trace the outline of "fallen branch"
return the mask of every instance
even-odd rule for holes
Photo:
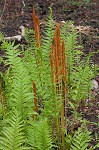
[[[19,29],[20,31],[19,32],[20,34],[15,36],[5,37],[4,38],[5,40],[9,40],[13,41],[14,40],[20,41],[24,38],[22,37],[25,37],[25,30],[24,26],[20,26]]]

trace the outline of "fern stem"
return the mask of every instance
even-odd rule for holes
[[[2,83],[3,85],[3,80],[0,75],[0,93],[1,97],[2,109],[2,114],[4,117],[5,113],[5,103],[4,105],[5,101],[5,98],[2,86],[3,86]]]
[[[37,100],[36,89],[36,85],[34,81],[32,81],[32,85],[34,93],[34,111],[37,112],[38,111]],[[33,118],[37,117],[35,116],[37,115],[33,115]]]

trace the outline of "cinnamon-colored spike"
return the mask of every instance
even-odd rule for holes
[[[63,59],[62,57],[62,62],[63,70],[62,68],[63,72],[63,81],[66,82],[66,74],[67,76],[66,71],[66,62],[65,49],[64,41],[62,41],[62,55]]]
[[[61,110],[61,118],[60,116],[61,128],[62,128],[61,133],[62,144],[63,148],[61,149],[66,149],[64,148],[65,138],[63,130],[65,127],[65,122],[64,124],[65,120],[64,120],[66,113],[65,114],[66,110],[66,94],[67,90],[66,83],[66,63],[65,48],[64,40],[62,41],[62,45],[61,43],[60,32],[60,28],[59,23],[56,27],[55,32],[53,39],[52,50],[50,54],[50,62],[52,74],[52,80],[55,84],[56,88],[55,92],[57,93],[55,94],[58,94],[62,96],[62,99],[60,99],[64,101],[62,101]]]
[[[35,9],[33,8],[32,16],[34,23],[34,29],[36,42],[36,45],[39,49],[40,47],[40,24],[38,16],[35,14]]]
[[[60,35],[60,26],[58,23],[55,30],[55,33],[53,39],[52,51],[50,55],[51,59],[51,61],[50,59],[51,66],[55,66],[53,67],[51,67],[53,74],[54,72],[53,76],[55,76],[56,80],[56,82],[60,82],[60,79],[62,79],[65,85],[66,83],[66,74],[67,76],[66,69],[66,60],[65,51],[65,47],[64,40],[63,40],[61,45],[60,42],[61,44]]]

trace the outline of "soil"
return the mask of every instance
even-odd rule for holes
[[[81,40],[82,41],[80,41],[84,48],[83,51],[86,53],[93,52],[97,52],[92,58],[92,63],[99,65],[99,0],[89,0],[89,4],[88,2],[87,4],[88,0],[0,0],[0,31],[4,34],[5,38],[7,36],[14,36],[18,34],[19,34],[19,26],[23,25],[24,26],[29,28],[33,28],[33,23],[31,13],[32,15],[32,8],[34,7],[38,15],[41,22],[46,20],[47,17],[49,13],[49,7],[51,7],[53,11],[53,14],[55,21],[61,22],[62,21],[66,21],[70,20],[73,21],[75,26],[78,27],[78,30],[81,30],[80,36]],[[86,107],[83,111],[83,117],[87,119],[89,121],[94,122],[97,124],[95,125],[91,124],[90,123],[89,128],[91,128],[92,132],[98,132],[98,126],[99,128],[98,121],[99,110],[98,108],[99,102],[98,100],[99,96],[99,92],[93,91],[95,95],[95,101],[90,102],[92,105],[88,107],[88,111]],[[96,80],[99,84],[99,78],[97,75]],[[0,54],[2,55],[1,51]]]

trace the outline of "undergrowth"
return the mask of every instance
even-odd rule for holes
[[[95,148],[89,147],[89,143],[91,140],[91,134],[86,127],[84,129],[83,123],[78,129],[75,133],[74,130],[74,124],[77,119],[78,114],[77,111],[81,104],[81,103],[86,104],[86,99],[90,96],[90,92],[92,87],[92,80],[95,76],[94,70],[94,66],[90,63],[91,54],[83,58],[83,53],[77,39],[78,35],[74,28],[71,26],[71,22],[68,22],[62,26],[58,23],[56,24],[53,18],[51,11],[47,21],[46,27],[43,36],[40,35],[40,25],[39,20],[34,10],[32,15],[34,23],[34,29],[28,30],[30,29],[25,29],[25,39],[28,45],[22,45],[23,49],[21,52],[21,45],[15,45],[15,42],[11,42],[4,40],[3,35],[0,36],[2,44],[0,46],[2,50],[4,50],[5,54],[2,59],[2,61],[7,68],[5,73],[1,73],[0,80],[1,91],[0,112],[0,150],[20,150],[24,149],[43,150],[88,150],[86,149],[94,150]],[[73,113],[73,117],[72,124],[68,130],[69,122],[69,118],[67,117],[68,109],[71,109]]]

